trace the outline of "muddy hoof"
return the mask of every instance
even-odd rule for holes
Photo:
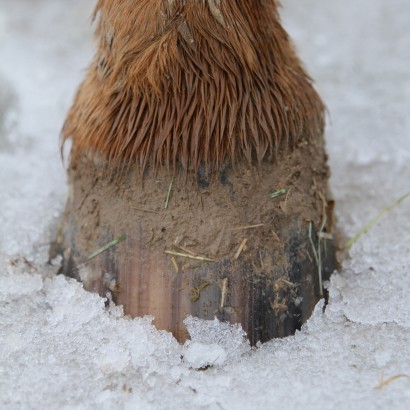
[[[188,314],[207,319],[218,318],[243,325],[252,343],[291,334],[308,318],[315,304],[323,294],[323,282],[335,267],[335,255],[331,231],[331,212],[326,201],[328,171],[323,137],[324,106],[295,53],[292,43],[281,25],[276,1],[242,0],[211,1],[183,0],[152,2],[153,7],[147,7],[146,2],[131,0],[98,1],[96,11],[98,48],[64,124],[62,140],[72,140],[69,174],[70,193],[59,239],[64,255],[64,273],[82,280],[86,288],[105,296],[107,292],[132,316],[153,315],[158,328],[170,330],[182,342],[187,336],[183,321]]]
[[[322,296],[322,284],[336,267],[334,246],[330,230],[329,208],[325,200],[327,173],[323,154],[318,156],[318,146],[303,145],[276,165],[265,164],[258,170],[233,171],[229,169],[210,179],[181,175],[171,178],[168,174],[146,175],[142,183],[132,171],[120,178],[110,179],[104,170],[85,160],[69,169],[70,195],[63,222],[64,273],[82,281],[86,289],[105,295],[110,292],[115,302],[124,306],[125,313],[133,316],[154,315],[157,328],[170,330],[181,342],[188,337],[183,321],[188,314],[205,319],[217,319],[241,324],[252,343],[293,334],[310,315],[316,303]]]

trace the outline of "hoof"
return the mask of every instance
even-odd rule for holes
[[[173,179],[168,173],[148,174],[142,180],[132,171],[120,177],[108,177],[106,170],[87,160],[77,162],[69,168],[70,193],[62,225],[63,273],[82,281],[86,289],[105,296],[110,292],[115,303],[123,305],[125,314],[133,316],[152,315],[157,328],[171,331],[181,343],[189,336],[183,322],[188,315],[242,324],[252,344],[293,334],[309,317],[319,299],[323,297],[323,283],[336,267],[335,248],[331,233],[331,216],[325,200],[327,173],[324,152],[311,144],[304,144],[277,164],[264,164],[257,170],[246,169],[234,171],[229,168],[207,179],[203,174],[176,175]]]
[[[146,7],[145,2],[108,0],[98,2],[95,10],[97,51],[70,109],[63,128],[62,141],[72,140],[69,180],[70,192],[59,241],[64,253],[63,273],[83,281],[85,288],[105,296],[108,291],[130,316],[153,315],[158,328],[169,330],[182,342],[187,336],[183,321],[188,314],[206,319],[218,318],[234,323],[241,323],[253,344],[294,333],[309,316],[323,292],[323,282],[336,266],[331,230],[331,213],[326,202],[328,172],[323,138],[324,106],[296,54],[290,39],[281,25],[276,1],[266,2],[257,0],[213,2],[184,1],[152,2],[156,6]]]

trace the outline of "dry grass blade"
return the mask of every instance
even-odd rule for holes
[[[224,278],[222,281],[221,286],[221,299],[220,308],[221,310],[224,306],[227,294],[228,278]]]
[[[385,208],[371,221],[352,238],[343,245],[343,249],[348,250],[365,234],[378,222],[381,220],[384,215],[390,212],[397,206],[407,198],[410,197],[410,192],[409,192],[399,198],[394,202],[390,205]]]
[[[173,265],[176,272],[177,273],[179,273],[179,267],[177,262],[174,256],[173,258],[172,256],[171,260]]]
[[[165,253],[170,255],[197,260],[201,261],[216,262],[214,261],[216,260],[201,256],[196,256],[188,254],[177,252],[166,250]]]
[[[244,226],[236,228],[231,229],[234,231],[238,231],[243,230],[253,229],[264,226],[264,224],[255,224],[257,225],[252,225]]]
[[[197,254],[185,247],[179,246],[179,250],[180,249],[184,252],[193,256],[197,256]]]
[[[244,238],[241,243],[234,257],[234,259],[238,259],[240,255],[244,249],[248,240],[247,238]]]
[[[319,285],[320,293],[321,297],[323,295],[322,280],[322,265],[320,247],[320,239],[318,242],[318,248],[315,247],[312,236],[312,230],[313,224],[311,221],[309,224],[309,239],[313,252],[314,256],[318,269],[318,273]]]
[[[206,281],[202,280],[201,280],[197,287],[193,287],[191,290],[191,301],[194,303],[198,301],[200,299],[201,293],[204,290],[209,286],[210,286],[210,283]]]
[[[165,209],[168,209],[170,197],[171,195],[172,189],[174,178],[175,177],[173,177],[169,185],[169,186],[165,202]]]
[[[160,212],[154,210],[146,209],[138,207],[131,207],[131,209],[137,210],[143,212],[151,213],[160,214]]]
[[[85,263],[88,262],[97,256],[106,251],[117,244],[125,240],[126,239],[126,235],[124,234],[114,239],[94,252],[89,255],[86,260]]]
[[[410,376],[409,376],[405,374],[397,374],[385,380],[382,379],[376,388],[377,389],[382,389],[391,383],[399,379],[404,378],[409,380],[410,382]]]

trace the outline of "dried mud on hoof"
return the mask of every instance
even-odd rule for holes
[[[293,334],[309,317],[316,303],[323,295],[323,283],[336,267],[335,250],[332,234],[332,215],[326,199],[328,171],[322,141],[314,143],[302,141],[296,149],[274,164],[266,162],[256,169],[245,167],[233,171],[231,167],[207,177],[204,172],[171,175],[163,170],[152,176],[149,172],[141,179],[133,169],[126,174],[107,176],[107,170],[88,160],[76,161],[69,169],[69,196],[58,244],[63,254],[63,273],[82,281],[86,289],[104,296],[109,292],[116,303],[124,306],[125,313],[133,316],[152,315],[157,328],[171,331],[181,343],[189,336],[183,323],[188,314],[205,319],[218,319],[242,325],[252,344]]]

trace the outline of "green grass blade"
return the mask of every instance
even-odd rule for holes
[[[384,215],[390,212],[397,206],[407,198],[410,197],[410,192],[409,192],[399,198],[394,202],[385,208],[372,220],[352,238],[343,245],[343,249],[348,250],[365,234],[377,223],[381,220]]]
[[[106,251],[115,245],[125,240],[126,239],[126,235],[124,234],[114,239],[88,256],[85,262],[87,262],[91,260],[102,253]]]
[[[281,188],[283,189],[280,189],[270,194],[270,198],[272,199],[283,195],[287,193],[287,189],[285,188]]]
[[[170,198],[173,184],[174,180],[174,177],[173,177],[170,183],[167,194],[165,204],[165,209],[168,209],[169,203]]]

